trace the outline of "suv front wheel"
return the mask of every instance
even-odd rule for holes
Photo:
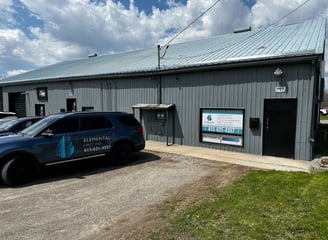
[[[15,156],[6,162],[1,171],[1,175],[3,182],[11,186],[16,186],[25,183],[29,181],[33,178],[36,169],[35,168],[33,163],[27,159],[23,157],[19,156]]]
[[[120,143],[115,146],[112,151],[112,162],[116,165],[123,165],[129,163],[132,159],[133,155],[133,151],[132,146],[128,143],[127,143],[123,142],[125,143]]]

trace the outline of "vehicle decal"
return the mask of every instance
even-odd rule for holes
[[[89,152],[102,151],[106,151],[111,149],[111,136],[102,136],[98,137],[88,137],[83,139],[84,149],[84,153]]]
[[[69,157],[73,155],[75,151],[75,148],[71,140],[70,136],[63,136],[57,146],[57,156],[60,158],[65,158]]]

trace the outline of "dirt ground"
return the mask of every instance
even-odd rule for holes
[[[0,184],[0,239],[12,240],[31,239],[35,240],[52,239],[72,240],[131,239],[146,239],[149,233],[166,225],[160,214],[175,214],[186,206],[207,196],[208,192],[206,190],[209,186],[217,188],[223,188],[247,173],[250,168],[241,166],[170,154],[144,151],[136,155],[136,161],[126,166],[120,167],[112,167],[100,159],[90,162],[74,163],[50,168],[45,170],[33,183],[17,188],[9,188]]]
[[[207,175],[194,182],[189,183],[170,191],[168,198],[161,202],[156,204],[152,204],[119,220],[117,223],[109,227],[103,229],[92,236],[89,237],[88,240],[105,240],[110,239],[131,240],[148,239],[151,233],[164,227],[167,225],[162,215],[170,214],[171,216],[186,208],[188,205],[196,203],[204,199],[209,195],[208,191],[209,187],[218,189],[226,187],[236,180],[245,175],[251,168],[243,166],[215,162],[211,162],[212,169],[208,171]],[[175,155],[163,154],[162,157],[170,157]],[[200,159],[198,160],[208,162],[205,160]]]

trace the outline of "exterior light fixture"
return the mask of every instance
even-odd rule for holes
[[[276,69],[273,73],[279,83],[279,86],[275,87],[275,92],[278,93],[286,93],[287,91],[287,82],[285,81],[281,81],[283,80],[282,76],[284,72],[283,71],[282,69],[278,68],[276,68]]]
[[[283,71],[279,68],[278,68],[274,71],[274,75],[277,77],[279,77],[283,75]]]

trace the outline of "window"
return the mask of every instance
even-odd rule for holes
[[[38,116],[45,116],[45,105],[43,104],[35,104],[35,115]]]
[[[139,122],[132,116],[120,116],[116,118],[122,123],[127,126],[139,126]]]
[[[101,129],[110,128],[112,127],[112,123],[107,119],[104,117],[85,117],[81,118],[81,130],[83,131]]]
[[[45,87],[39,87],[41,88],[37,88],[37,94],[38,100],[43,101],[47,101],[48,99],[47,88]]]
[[[25,122],[21,128],[24,129],[32,125],[35,121],[34,120],[30,120],[30,121]]]
[[[55,123],[51,126],[50,125],[49,129],[53,134],[61,134],[66,133],[75,132],[79,131],[79,118],[64,118]]]
[[[66,99],[66,106],[67,112],[72,112],[77,111],[77,104],[76,99]]]

